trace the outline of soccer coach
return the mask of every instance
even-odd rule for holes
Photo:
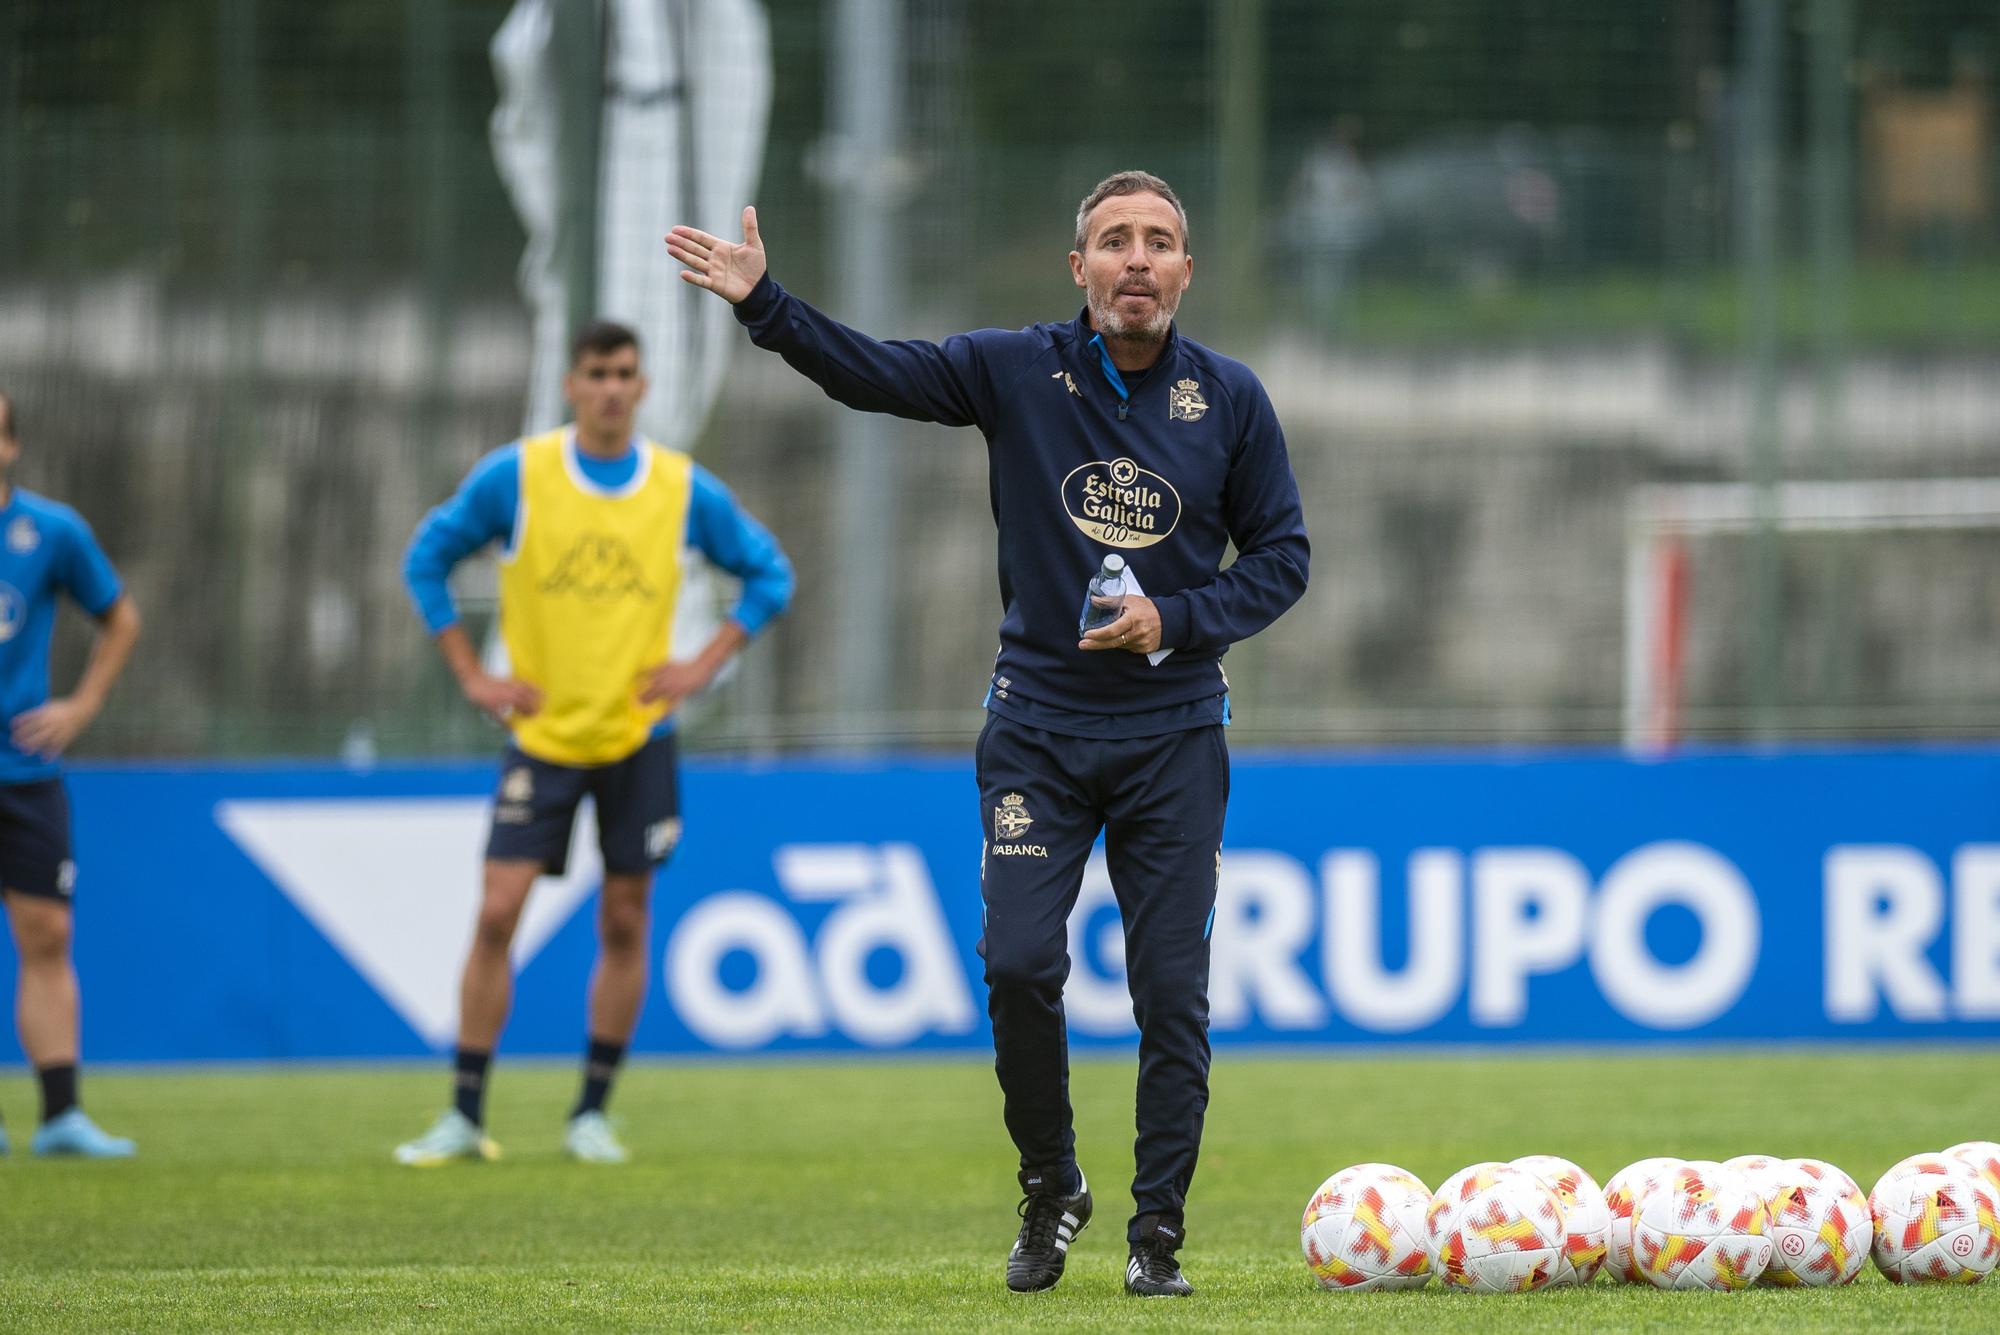
[[[1106,178],[1080,204],[1069,268],[1086,306],[1072,321],[954,335],[940,343],[876,340],[819,312],[771,280],[753,209],[743,210],[741,243],[679,225],[666,240],[687,281],[727,299],[752,337],[846,406],[954,426],[977,425],[986,436],[1004,618],[975,759],[983,826],[984,961],[1006,1124],[1020,1152],[1023,1220],[1006,1266],[1008,1287],[1027,1292],[1058,1283],[1070,1241],[1091,1218],[1091,1196],[1075,1158],[1062,989],[1069,970],[1066,925],[1100,829],[1125,933],[1127,972],[1140,1034],[1135,1181],[1125,1289],[1142,1297],[1191,1294],[1176,1258],[1208,1098],[1207,978],[1227,790],[1228,687],[1219,660],[1230,645],[1267,627],[1303,594],[1310,555],[1299,496],[1273,406],[1250,369],[1179,334],[1173,316],[1192,276],[1185,209],[1165,181],[1130,170]],[[1136,585],[1120,616],[1078,638],[1086,585],[1110,552],[1124,555]]]

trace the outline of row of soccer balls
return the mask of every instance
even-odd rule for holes
[[[1434,1194],[1400,1167],[1370,1163],[1343,1169],[1321,1184],[1303,1213],[1301,1246],[1321,1287],[1344,1292],[1419,1288],[1435,1273],[1447,1288],[1488,1294],[1589,1283],[1602,1268],[1619,1281],[1675,1289],[1739,1290],[1751,1285],[1832,1286],[1852,1282],[1871,1253],[1883,1274],[1896,1283],[1977,1282],[2000,1262],[2000,1143],[1973,1142],[1910,1157],[1887,1170],[1866,1198],[1846,1172],[1820,1160],[1744,1156],[1721,1163],[1649,1157],[1616,1173],[1603,1189],[1577,1165],[1551,1154],[1475,1164],[1452,1175]]]

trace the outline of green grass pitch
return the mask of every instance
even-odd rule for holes
[[[1366,1159],[1400,1163],[1433,1185],[1466,1162],[1548,1151],[1578,1160],[1601,1181],[1626,1162],[1655,1153],[1718,1158],[1749,1152],[1826,1157],[1867,1185],[1903,1154],[2000,1134],[2000,1061],[1991,1049],[1707,1051],[1656,1056],[1398,1057],[1220,1055],[1184,1257],[1196,1298],[1142,1303],[1121,1294],[1134,1068],[1131,1060],[1079,1060],[1073,1079],[1081,1156],[1099,1206],[1057,1291],[1009,1296],[1000,1279],[1017,1197],[991,1068],[976,1060],[641,1064],[627,1074],[613,1104],[637,1159],[626,1169],[572,1166],[556,1150],[576,1076],[568,1064],[500,1064],[489,1121],[507,1153],[501,1163],[409,1171],[390,1164],[390,1147],[421,1130],[444,1100],[445,1072],[425,1067],[86,1074],[87,1101],[105,1126],[140,1139],[143,1158],[127,1164],[36,1161],[20,1151],[30,1114],[31,1083],[17,1071],[0,1082],[17,1153],[0,1163],[0,1329],[37,1331],[650,1329],[1349,1328],[1389,1331],[1631,1330],[1799,1331],[2000,1329],[2000,1278],[1982,1286],[1897,1289],[1871,1268],[1850,1290],[1671,1294],[1609,1284],[1495,1299],[1441,1294],[1327,1295],[1313,1286],[1297,1248],[1298,1217],[1310,1192],[1331,1170]]]

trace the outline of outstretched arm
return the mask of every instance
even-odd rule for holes
[[[984,420],[991,380],[987,359],[995,340],[1018,337],[994,332],[955,335],[938,344],[920,340],[882,341],[837,322],[784,290],[769,277],[754,207],[743,210],[743,241],[733,243],[686,225],[675,226],[665,239],[671,255],[685,267],[680,277],[729,301],[757,345],[777,352],[796,370],[813,380],[833,399],[854,408],[954,426],[974,425]]]

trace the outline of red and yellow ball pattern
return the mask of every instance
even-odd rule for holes
[[[1428,1188],[1412,1174],[1392,1165],[1371,1163],[1351,1166],[1329,1177],[1310,1198],[1301,1221],[1301,1244],[1309,1269],[1322,1288],[1333,1291],[1356,1292],[1418,1288],[1430,1280],[1431,1264],[1424,1228],[1424,1212],[1431,1197]]]

